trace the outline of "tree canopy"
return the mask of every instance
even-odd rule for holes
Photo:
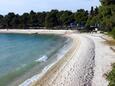
[[[85,9],[81,9],[76,12],[72,12],[67,10],[64,11],[52,10],[49,12],[38,12],[30,11],[30,13],[25,13],[21,15],[16,14],[12,12],[7,14],[8,15],[2,16],[4,15],[0,15],[0,28],[11,28],[9,29],[16,28],[37,28],[44,27],[48,28],[57,27],[65,27],[70,26],[71,23],[76,23],[81,24],[82,22],[85,26],[86,21],[87,23],[88,14],[89,16],[88,11],[84,10]]]
[[[11,12],[6,15],[0,15],[0,28],[8,28],[12,29],[14,28],[18,29],[25,28],[38,28],[38,29],[42,27],[43,28],[48,28],[61,27],[60,30],[63,27],[67,27],[73,25],[73,24],[77,26],[83,26],[89,28],[92,26],[99,27],[105,31],[112,31],[113,27],[115,27],[115,0],[100,0],[100,1],[102,5],[99,7],[91,7],[91,10],[89,11],[83,9],[79,9],[75,12],[67,11],[69,10],[61,11],[55,9],[48,12],[38,12],[30,11],[30,13],[23,13],[22,15],[16,14],[12,12]]]

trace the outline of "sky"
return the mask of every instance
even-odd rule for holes
[[[78,9],[82,9],[81,8],[83,9],[90,10],[91,6],[95,6],[94,7],[101,5],[100,4],[99,0],[0,0],[0,14],[3,14],[4,15],[10,12],[13,12],[17,14],[17,13],[19,14],[23,14],[25,12],[30,12],[32,10],[36,12],[49,11],[52,9],[65,10],[69,10],[74,12]]]

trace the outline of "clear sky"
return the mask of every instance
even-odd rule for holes
[[[92,7],[90,6],[99,6],[100,4],[99,0],[0,0],[0,14],[4,14],[3,15],[8,13],[9,12],[13,12],[21,14],[25,12],[31,12],[29,11],[34,10],[36,12],[41,11],[39,12],[44,11],[50,11],[51,9],[66,10],[77,11],[75,10],[80,9],[82,8],[88,10]]]

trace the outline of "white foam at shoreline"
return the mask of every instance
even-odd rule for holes
[[[70,39],[69,37],[68,39],[65,43],[65,44],[62,49],[60,49],[57,53],[57,60],[55,61],[51,64],[47,66],[43,69],[41,73],[37,74],[30,78],[26,80],[21,84],[18,86],[29,86],[34,82],[38,81],[48,70],[60,60],[63,58],[66,53],[70,50],[71,46],[70,47],[71,43],[69,43],[69,38]],[[46,56],[45,56],[41,57],[41,58],[36,60],[36,62],[42,61],[42,62],[47,60],[49,58]],[[68,43],[67,44],[67,42],[68,42]],[[68,45],[69,44],[69,47]],[[47,58],[46,59],[46,57],[47,57]]]
[[[34,82],[38,81],[50,68],[55,64],[57,63],[57,61],[45,67],[40,74],[35,75],[32,77],[28,79],[18,86],[29,86]]]
[[[40,58],[34,61],[39,62],[46,62],[48,59],[49,58],[45,55]]]

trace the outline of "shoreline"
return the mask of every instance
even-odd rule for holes
[[[63,55],[58,56],[57,59],[57,60],[50,64],[45,67],[42,71],[43,72],[41,72],[26,80],[21,84],[18,86],[30,86],[28,85],[34,81],[41,79],[39,78],[41,77],[55,64],[62,58],[63,58],[64,54],[65,54],[67,53],[67,50],[68,52],[70,47],[71,47],[71,43],[70,40],[73,40],[68,36],[65,34],[69,32],[69,33],[72,31],[62,30],[57,30],[59,31],[55,30],[44,30],[46,31],[42,30],[18,30],[14,29],[16,30],[12,29],[14,30],[0,30],[0,33],[11,33],[15,34],[13,33],[22,34],[39,34],[37,35],[42,34],[52,34],[59,35],[60,37],[60,35],[67,38],[66,42],[68,39],[69,41],[70,42],[66,44],[64,43],[63,47],[61,49],[60,48],[56,54],[58,54],[60,53],[58,52],[63,53]],[[64,51],[64,46],[68,47],[68,49],[67,47]],[[69,46],[69,47],[67,46],[68,44]],[[12,86],[12,83],[11,84]]]
[[[100,37],[104,35],[102,34],[86,34],[88,33],[83,34],[79,34],[74,32],[74,29],[73,31],[71,30],[18,30],[14,29],[16,30],[10,30],[6,31],[4,30],[0,30],[0,33],[17,33],[32,34],[36,33],[41,34],[55,34],[64,36],[69,37],[73,39],[73,41],[71,45],[71,49],[67,52],[63,58],[60,58],[60,62],[59,60],[56,65],[55,63],[39,80],[31,81],[33,82],[28,85],[24,85],[27,86],[108,86],[109,81],[106,80],[106,77],[104,77],[105,73],[107,73],[110,69],[111,71],[111,63],[115,62],[115,58],[114,57],[115,53],[109,48],[111,47],[103,42],[106,41],[102,38]],[[33,77],[36,78],[36,76]],[[104,48],[104,52],[103,50]],[[47,71],[47,68],[46,69]]]
[[[68,50],[68,52],[67,52],[63,55],[63,57],[56,61],[56,63],[55,63],[50,68],[49,70],[47,70],[47,72],[41,77],[42,78],[34,82],[30,85],[29,86],[36,86],[36,84],[38,84],[39,82],[41,82],[42,79],[45,77],[46,77],[50,75],[49,73],[51,72],[52,74],[52,76],[54,71],[53,70],[55,70],[56,71],[57,69],[60,68],[61,66],[63,66],[63,63],[69,59],[69,57],[67,57],[68,53],[70,53],[70,51],[74,51],[72,50],[74,48],[72,47],[73,44],[71,45],[71,48]],[[50,77],[52,77],[50,76]],[[74,40],[75,41],[75,40]],[[66,57],[66,58],[65,57]],[[56,69],[56,70],[55,70]],[[40,81],[39,80],[40,80]]]
[[[88,38],[84,39],[86,38],[81,37],[79,38],[79,36],[75,34],[71,34],[70,37],[73,37],[73,42],[72,47],[64,57],[55,65],[39,80],[35,82],[31,85],[28,86],[78,86],[87,85],[87,86],[91,85],[91,83],[93,76],[93,72],[94,62],[95,64],[94,59],[94,43]],[[84,43],[85,42],[81,41],[84,40],[85,40],[86,44],[85,46]],[[86,52],[85,52],[81,49],[83,49],[83,47]],[[83,52],[84,54],[81,53]],[[81,40],[79,39],[81,39],[83,39]]]
[[[0,29],[0,33],[13,33],[26,34],[54,34],[61,35],[71,33],[74,31],[70,30],[53,30],[41,29],[35,30],[37,29]]]
[[[56,85],[62,86],[63,83],[63,86],[80,86],[84,84],[85,85],[90,85],[93,75],[92,71],[93,72],[94,58],[94,54],[90,53],[95,51],[93,46],[94,46],[92,42],[87,38],[82,37],[78,34],[74,33],[74,29],[73,31],[71,30],[18,30],[14,29],[12,30],[0,30],[0,33],[13,33],[30,34],[35,34],[33,33],[42,34],[55,34],[64,36],[72,38],[73,40],[71,47],[71,49],[67,52],[63,58],[59,58],[61,59],[56,63],[58,64],[54,64],[53,67],[46,72],[40,79],[41,80],[33,81],[27,85],[21,85],[24,86],[58,86]],[[85,51],[83,55],[82,53],[83,51],[82,49],[86,50]],[[86,45],[84,45],[84,42],[86,42]],[[76,81],[74,81],[75,77],[76,79]],[[88,73],[90,73],[91,72],[90,76]],[[74,66],[78,66],[78,68],[76,67]],[[60,83],[60,79],[62,79],[61,81]],[[85,65],[86,67],[84,70]],[[34,78],[36,77],[35,75]],[[89,77],[88,79],[86,78]],[[90,59],[90,63],[89,61]],[[85,78],[84,76],[85,74]],[[72,80],[70,80],[71,78]],[[90,50],[92,51],[89,51]],[[80,57],[82,58],[79,58]]]
[[[47,65],[47,66],[43,68],[41,72],[29,78],[19,85],[20,86],[31,86],[29,85],[33,84],[33,82],[40,80],[54,65],[58,63],[57,62],[63,58],[66,53],[70,50],[71,46],[71,44],[72,44],[70,40],[73,40],[70,38],[68,38],[65,42],[62,48],[58,49],[58,51],[52,56],[50,57],[56,57],[55,61],[54,59],[53,62],[49,63],[49,65]],[[68,42],[67,43],[67,41],[68,41]]]

